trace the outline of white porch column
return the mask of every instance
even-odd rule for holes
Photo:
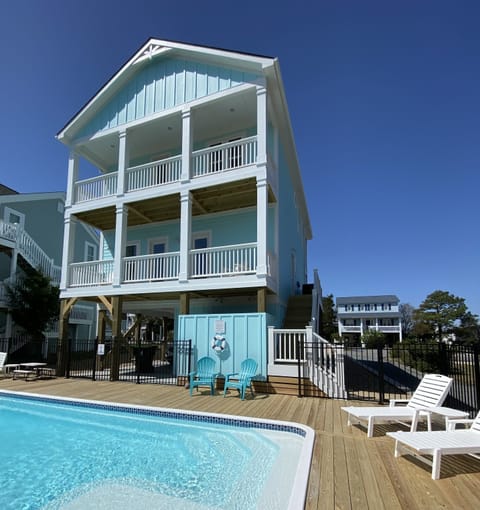
[[[182,191],[180,198],[181,203],[180,220],[180,259],[179,282],[187,282],[189,277],[190,267],[191,228],[192,202],[191,193],[188,191]]]
[[[60,287],[61,291],[67,289],[69,282],[69,266],[73,261],[73,257],[75,246],[75,238],[76,220],[72,215],[67,215],[64,220],[63,252],[62,253],[62,263]]]
[[[266,155],[267,151],[266,142],[267,144],[267,92],[265,86],[257,86],[256,90],[257,98],[257,164],[266,163],[267,159]]]
[[[265,177],[261,178],[257,178],[257,277],[264,277],[268,275],[267,258],[267,229],[268,207],[268,190],[267,181]]]
[[[126,130],[119,131],[118,163],[117,184],[117,196],[123,196],[125,192],[126,187],[126,183],[125,174],[129,164],[129,159],[127,139],[127,134]]]
[[[116,210],[115,245],[113,285],[117,287],[121,285],[123,277],[122,266],[123,259],[125,255],[125,250],[127,234],[128,206],[123,205],[117,205]]]
[[[191,109],[189,108],[182,111],[182,157],[181,178],[181,182],[187,182],[191,177],[192,145],[192,128]]]
[[[78,179],[79,158],[77,154],[72,150],[69,155],[67,184],[66,195],[65,207],[70,207],[74,203],[76,199],[75,194],[75,184]]]

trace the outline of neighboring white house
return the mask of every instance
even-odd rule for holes
[[[402,332],[401,315],[399,311],[399,300],[397,296],[393,295],[378,295],[376,296],[363,296],[341,297],[336,298],[336,307],[338,323],[338,329],[339,335],[345,339],[352,340],[358,340],[361,336],[369,331],[378,331],[402,341]]]

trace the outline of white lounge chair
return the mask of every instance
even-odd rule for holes
[[[5,352],[0,352],[0,372],[4,378],[6,374],[5,361],[6,363],[7,353]]]
[[[431,430],[431,412],[427,412],[429,408],[437,408],[441,406],[445,399],[452,383],[452,379],[448,377],[438,374],[426,374],[420,382],[417,388],[409,400],[390,399],[390,406],[375,406],[363,407],[359,406],[341,407],[347,414],[347,424],[350,426],[354,417],[358,422],[367,421],[367,437],[373,437],[375,423],[407,422],[411,422],[411,431],[416,430],[417,424],[420,418],[426,417],[428,424],[428,430]]]
[[[474,420],[449,420],[449,427],[446,431],[412,432],[389,432],[388,435],[396,440],[395,447],[395,457],[399,457],[404,453],[411,453],[430,465],[432,465],[432,479],[437,481],[440,477],[441,461],[443,455],[454,454],[480,454],[480,411]],[[470,428],[466,429],[456,430],[455,426],[460,423],[471,423]],[[433,455],[432,462],[421,455]]]

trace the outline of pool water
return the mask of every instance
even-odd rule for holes
[[[68,404],[56,399],[49,401],[42,398],[22,398],[0,394],[1,447],[0,452],[0,509],[65,509],[158,509],[162,508],[189,509],[272,509],[294,508],[288,506],[304,441],[301,434],[267,428],[255,428],[241,420],[227,420],[168,412],[158,415],[151,408],[119,409],[104,405]]]

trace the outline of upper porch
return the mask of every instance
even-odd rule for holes
[[[116,199],[137,200],[170,194],[181,189],[195,189],[219,185],[254,178],[266,179],[273,194],[277,195],[278,181],[278,136],[267,116],[266,101],[266,90],[263,86],[241,85],[236,88],[156,114],[99,131],[88,137],[80,138],[71,146],[66,205],[74,213],[103,207]]]

